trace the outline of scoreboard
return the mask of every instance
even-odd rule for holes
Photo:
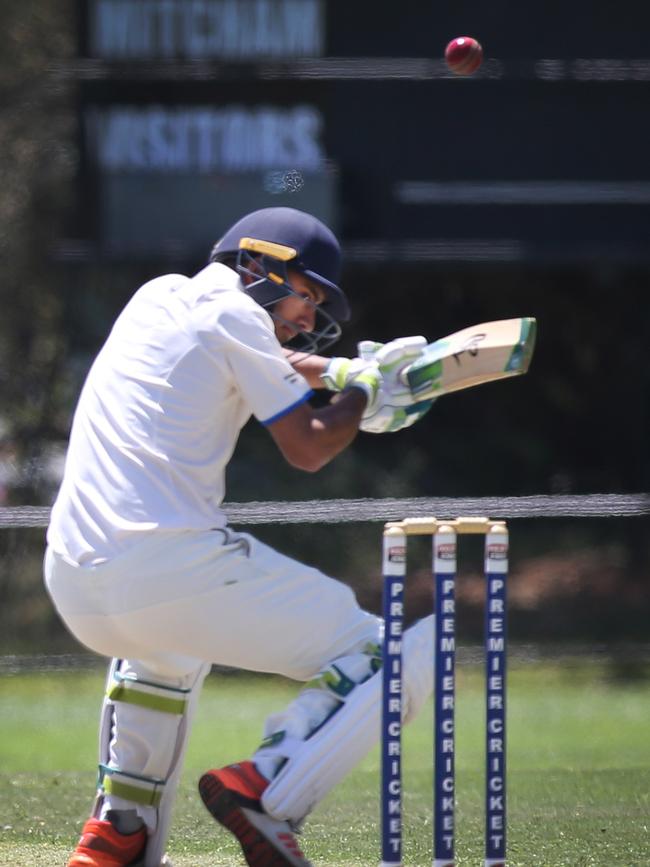
[[[82,158],[78,233],[103,256],[124,259],[201,257],[226,226],[250,209],[283,203],[316,213],[340,233],[351,261],[544,262],[650,262],[650,111],[650,59],[643,36],[650,30],[650,10],[638,2],[601,0],[528,4],[508,2],[451,4],[325,0],[79,0],[79,55],[69,68],[79,85],[79,123]],[[470,78],[454,77],[443,65],[444,44],[457,35],[473,35],[482,42],[487,57],[480,71]]]

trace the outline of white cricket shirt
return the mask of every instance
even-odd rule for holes
[[[261,423],[270,423],[309,398],[311,391],[307,381],[289,365],[275,336],[271,316],[244,292],[238,274],[227,266],[212,263],[195,276],[165,275],[142,286],[123,310],[89,372],[74,415],[62,484],[52,512],[47,541],[53,549],[73,562],[89,565],[112,559],[143,533],[186,529],[204,530],[226,526],[221,505],[225,492],[225,471],[241,429],[252,413]]]

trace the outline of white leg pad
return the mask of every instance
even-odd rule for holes
[[[183,763],[187,741],[204,678],[210,670],[210,665],[202,665],[187,675],[168,678],[153,674],[140,663],[124,660],[113,660],[109,672],[100,728],[100,786],[94,812],[97,817],[109,809],[135,809],[148,827],[148,838],[143,867],[161,867],[169,862],[164,855],[176,790]]]
[[[299,824],[327,794],[371,749],[379,741],[381,706],[381,671],[354,688],[336,711],[314,733],[298,744],[291,742],[291,754],[263,794],[262,803],[264,810],[274,818]],[[434,622],[431,616],[417,623],[405,632],[403,646],[404,667],[403,688],[403,722],[410,722],[417,714],[433,688]]]
[[[196,712],[203,682],[211,668],[211,664],[204,664],[197,672],[188,679],[188,685],[191,689],[183,716],[178,730],[177,739],[165,787],[165,794],[158,809],[157,821],[155,830],[150,833],[147,845],[143,867],[165,867],[166,862],[169,867],[173,867],[164,854],[170,828],[173,808],[178,784],[182,770],[190,731]]]

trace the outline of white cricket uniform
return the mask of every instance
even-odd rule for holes
[[[100,764],[107,772],[94,811],[103,816],[108,809],[137,809],[150,828],[144,867],[160,867],[188,734],[202,683],[211,663],[283,675],[311,683],[335,661],[336,669],[364,686],[343,699],[331,692],[326,677],[319,688],[307,686],[284,712],[268,717],[264,734],[287,733],[280,745],[258,749],[254,759],[271,780],[262,802],[271,816],[299,821],[376,742],[379,735],[379,675],[372,676],[371,647],[381,640],[381,620],[360,608],[350,587],[269,548],[249,535],[229,530],[222,508],[225,470],[241,429],[251,414],[266,425],[310,398],[310,387],[285,359],[269,314],[246,294],[235,271],[213,263],[192,278],[166,275],[143,286],[123,310],[87,376],[73,421],[63,481],[52,511],[44,569],[47,588],[63,620],[79,640],[98,653],[114,657],[100,729]],[[431,688],[432,627],[423,621],[405,644],[407,700],[414,714]],[[157,806],[148,800],[163,782],[163,794]],[[145,801],[132,796],[134,785],[146,789]]]
[[[151,281],[138,290],[122,312],[87,376],[74,417],[62,485],[53,509],[47,536],[46,577],[48,588],[64,620],[81,641],[102,654],[146,660],[163,674],[174,655],[186,659],[179,668],[192,668],[201,661],[281,674],[301,680],[310,678],[333,658],[364,641],[377,639],[377,619],[360,610],[348,587],[267,547],[247,534],[232,534],[222,509],[225,471],[241,429],[252,413],[262,424],[269,424],[308,399],[312,390],[287,361],[276,338],[270,315],[243,291],[239,276],[231,269],[215,262],[191,278],[171,274]]]

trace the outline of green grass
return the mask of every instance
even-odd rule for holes
[[[641,867],[650,865],[650,680],[641,678],[626,683],[612,679],[604,665],[577,664],[560,666],[530,665],[512,668],[509,681],[508,736],[509,865],[552,867]],[[0,678],[0,867],[52,867],[63,864],[89,808],[93,793],[98,700],[103,684],[102,674],[35,674]],[[176,867],[234,867],[242,864],[237,845],[211,821],[195,794],[195,781],[200,771],[250,755],[260,739],[263,717],[282,706],[295,694],[296,686],[280,679],[225,676],[209,677],[191,740],[169,848]],[[367,867],[378,862],[378,753],[376,749],[309,818],[302,843],[317,867]],[[483,825],[483,683],[479,670],[464,667],[459,671],[457,723],[457,865],[481,864]],[[431,864],[431,713],[428,707],[404,735],[405,864],[420,867]]]

